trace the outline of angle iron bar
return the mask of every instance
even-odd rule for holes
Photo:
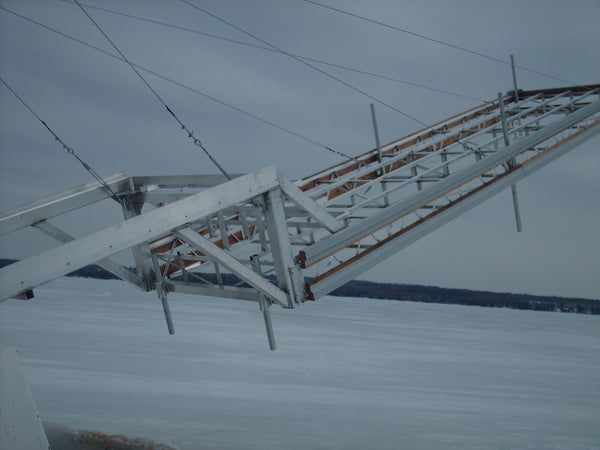
[[[133,182],[135,186],[156,186],[162,188],[187,188],[191,187],[196,188],[210,188],[228,181],[228,180],[223,174],[210,174],[208,175],[170,175],[148,176],[133,176]],[[246,174],[228,174],[233,178],[238,178]]]
[[[259,292],[254,289],[248,288],[242,288],[230,286],[216,287],[208,287],[198,283],[177,281],[170,280],[165,282],[168,292],[174,292],[205,296],[210,297],[218,297],[258,302],[259,298]]]
[[[139,288],[144,289],[145,285],[142,279],[120,264],[112,260],[106,258],[96,262],[96,264],[119,278],[130,283]],[[41,221],[32,226],[57,240],[64,243],[75,240],[75,238],[54,225],[46,221]]]
[[[531,96],[539,95],[546,96],[551,95],[562,92],[566,89],[564,88],[555,88],[535,90],[523,91],[519,92],[522,98],[526,99]],[[574,94],[585,93],[596,90],[600,89],[600,83],[595,85],[573,86],[567,89]]]
[[[299,207],[305,211],[318,222],[320,223],[332,232],[338,231],[339,229],[343,228],[344,224],[330,214],[327,210],[323,208],[302,191],[295,185],[280,174],[280,185],[285,195],[289,198]]]
[[[309,282],[307,289],[312,299],[317,299],[349,281],[364,272],[365,267],[372,267],[383,260],[476,206],[543,167],[600,133],[600,119],[596,125],[568,138],[566,142],[557,145],[555,152],[550,148],[543,154],[535,156],[529,162],[500,178],[496,181],[465,198],[446,210],[440,211],[433,217],[378,246],[371,247],[369,253],[363,255],[360,259],[360,264],[355,263],[347,265],[328,275],[324,274],[320,275],[322,279],[313,283]]]
[[[382,227],[425,204],[427,204],[472,179],[517,155],[528,148],[546,140],[565,129],[595,113],[600,111],[600,99],[589,106],[547,126],[543,129],[522,139],[506,147],[503,151],[480,160],[459,172],[455,173],[424,190],[354,225],[324,239],[300,251],[300,259],[305,267],[307,267]]]

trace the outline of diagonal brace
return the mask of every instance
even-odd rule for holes
[[[193,247],[212,258],[232,272],[238,277],[255,288],[273,301],[284,307],[290,307],[290,301],[287,294],[244,265],[228,253],[190,228],[186,228],[176,231],[176,234]]]
[[[326,210],[298,188],[295,184],[279,174],[279,180],[281,188],[286,195],[300,208],[308,213],[319,223],[327,228],[332,233],[338,231],[344,227],[344,223],[337,219]]]

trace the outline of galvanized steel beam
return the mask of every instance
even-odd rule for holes
[[[121,265],[107,258],[95,262],[96,264],[119,278],[132,284],[139,288],[144,289],[144,284],[143,280]],[[46,221],[35,223],[33,226],[46,234],[63,243],[69,242],[76,239],[59,228]]]

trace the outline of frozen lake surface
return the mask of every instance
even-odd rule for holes
[[[271,307],[279,350],[269,352],[260,309],[256,303],[171,294],[169,298],[177,334],[169,337],[157,295],[139,292],[120,281],[64,278],[36,289],[36,298],[28,302],[10,300],[0,304],[0,344],[17,348],[42,419],[74,428],[152,439],[185,449],[258,449],[537,448],[575,449],[598,448],[600,441],[600,317],[596,316],[376,300],[327,297],[292,311]]]

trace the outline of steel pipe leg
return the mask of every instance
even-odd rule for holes
[[[275,337],[272,325],[271,317],[270,312],[269,305],[263,297],[260,302],[260,307],[263,313],[265,324],[269,345],[271,351],[276,350],[276,344]]]
[[[161,298],[161,300],[169,333],[171,335],[175,334],[175,331],[173,323],[169,306],[166,296]]]
[[[522,232],[522,229],[520,212],[518,200],[516,184],[512,184],[511,187],[515,217],[516,222],[517,232]]]

